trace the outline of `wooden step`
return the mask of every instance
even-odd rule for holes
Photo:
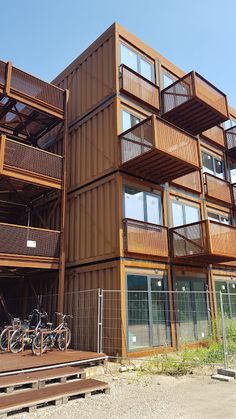
[[[43,404],[48,403],[58,404],[67,403],[70,398],[83,395],[84,396],[98,392],[109,393],[109,387],[107,383],[93,379],[83,379],[81,380],[76,380],[64,384],[60,384],[38,389],[29,390],[15,394],[5,395],[0,398],[0,418],[6,418],[8,413],[26,410],[30,412],[37,409],[38,406],[42,407]]]
[[[84,379],[86,375],[85,371],[80,368],[67,366],[69,367],[63,367],[33,372],[15,374],[10,376],[0,377],[0,393],[10,393],[16,390],[22,390],[26,388],[41,388],[46,385],[51,384],[57,382],[64,383],[68,380],[77,379]]]

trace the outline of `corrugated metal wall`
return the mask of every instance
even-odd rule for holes
[[[63,89],[68,88],[70,91],[68,114],[69,123],[75,120],[105,98],[111,95],[115,92],[115,48],[114,31],[107,34],[107,36],[99,45],[93,46],[84,54],[75,61],[73,65],[68,68],[63,74],[56,79],[56,83]]]
[[[108,105],[100,109],[97,112],[92,114],[71,131],[68,140],[68,187],[71,188],[78,187],[114,169],[118,158],[118,145],[116,133],[116,115],[115,102],[113,101]]]
[[[117,256],[117,251],[119,242],[118,229],[118,209],[117,177],[113,175],[104,179],[74,193],[70,194],[68,202],[67,213],[68,220],[67,239],[67,262],[85,263]]]

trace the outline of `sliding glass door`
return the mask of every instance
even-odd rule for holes
[[[182,343],[205,339],[209,336],[210,331],[209,310],[206,282],[205,280],[183,277],[179,276],[176,281],[176,296],[175,300],[176,305],[178,329],[178,334],[179,342]]]
[[[152,276],[144,275],[127,274],[127,319],[128,341],[128,349],[133,350],[139,348],[143,348],[159,346],[170,344],[170,329],[167,288],[167,279],[164,272],[160,274]]]

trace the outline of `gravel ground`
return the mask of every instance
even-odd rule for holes
[[[174,419],[180,418],[189,419],[214,419],[226,417],[227,419],[236,418],[236,381],[228,383],[215,381],[208,376],[203,377],[194,375],[177,378],[167,376],[142,374],[132,371],[133,372],[115,373],[107,373],[97,378],[110,383],[111,389],[111,394],[107,395],[103,394],[91,396],[85,399],[81,398],[60,406],[50,406],[41,408],[33,413],[18,414],[10,417],[16,419],[31,419],[36,418],[51,419],[64,418],[73,419],[77,418],[84,419],[91,418],[95,419],[134,418],[151,418]]]

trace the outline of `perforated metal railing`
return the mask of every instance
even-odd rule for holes
[[[37,228],[0,223],[0,254],[13,254],[35,256],[55,258],[59,258],[59,248],[60,232],[52,230],[37,229]]]
[[[181,257],[191,255],[200,255],[206,253],[208,249],[207,242],[207,227],[205,221],[200,221],[202,222],[198,222],[177,227],[170,229],[170,234],[172,246],[172,257]]]
[[[167,122],[153,115],[152,117],[149,117],[120,135],[121,147],[121,158],[123,163],[136,157],[148,151],[153,148],[168,154],[198,167],[199,163],[197,140],[189,134]]]
[[[220,258],[225,257],[226,259],[232,260],[236,259],[236,228],[232,226],[209,220],[205,220],[173,228],[170,229],[170,234],[172,246],[171,245],[172,257],[183,257],[193,255],[210,255],[217,256]]]
[[[193,81],[192,74],[190,73],[181,79],[177,81],[170,86],[162,90],[163,103],[164,107],[164,111],[165,113],[186,102],[192,97],[193,97]]]
[[[124,225],[125,243],[125,248],[126,252],[150,255],[164,257],[168,257],[168,230],[166,227],[149,223],[128,219],[123,220]]]
[[[230,183],[224,180],[210,174],[205,173],[204,176],[205,179],[206,193],[209,197],[219,200],[223,201],[228,204],[231,205],[232,201],[231,191],[231,187]]]
[[[144,77],[133,70],[122,64],[120,67],[121,88],[131,95],[136,97],[140,99],[141,101],[146,102],[151,106],[158,109],[160,108],[159,99],[159,87],[152,82],[144,78]]]
[[[150,150],[153,146],[154,136],[152,122],[150,117],[145,120],[123,133],[120,137],[121,145],[121,162],[123,163],[136,157]]]
[[[23,71],[15,67],[12,67],[12,72],[10,82],[10,93],[19,93],[23,95],[45,103],[50,105],[58,109],[63,110],[63,90],[53,85],[43,81],[34,76]],[[6,63],[0,60],[0,85],[4,86],[6,82]]]
[[[233,127],[225,131],[226,143],[227,149],[230,150],[234,148],[236,148],[236,126]]]
[[[186,102],[191,98],[196,97],[200,99],[219,112],[227,117],[228,115],[227,100],[225,95],[214,86],[196,72],[191,72],[187,74],[187,75],[173,83],[173,84],[162,90],[162,95],[164,102],[164,113],[168,112],[180,105]]]
[[[62,179],[62,157],[58,155],[44,151],[34,147],[26,145],[22,143],[12,140],[7,139],[6,142],[4,160],[4,165],[10,166],[23,169],[29,172],[42,174],[43,175],[57,179]]]

